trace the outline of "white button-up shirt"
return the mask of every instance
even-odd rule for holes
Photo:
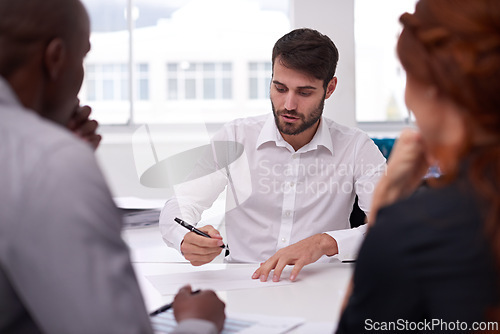
[[[227,260],[234,262],[261,262],[266,260],[278,250],[318,233],[327,233],[337,241],[340,260],[354,260],[367,227],[350,229],[349,217],[357,194],[360,208],[367,213],[370,206],[372,193],[376,183],[385,170],[385,159],[371,139],[361,130],[340,125],[323,117],[316,133],[310,142],[297,151],[281,137],[272,114],[235,120],[225,125],[213,138],[212,144],[219,142],[237,142],[238,147],[226,150],[224,154],[214,149],[211,159],[201,158],[191,180],[175,187],[175,196],[167,201],[160,217],[160,227],[163,238],[168,245],[180,251],[180,244],[188,230],[175,223],[173,217],[179,217],[195,225],[200,220],[202,212],[209,208],[227,186],[225,221],[227,238],[223,241],[229,245],[231,252]]]

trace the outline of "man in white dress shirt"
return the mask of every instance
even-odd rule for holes
[[[354,260],[366,228],[350,229],[349,218],[357,194],[360,207],[365,213],[369,210],[372,191],[381,174],[385,171],[385,159],[371,139],[360,130],[340,125],[322,116],[324,103],[334,92],[337,84],[335,73],[339,53],[331,39],[312,29],[297,29],[279,39],[272,50],[273,73],[270,91],[273,114],[236,120],[225,125],[212,139],[213,159],[201,159],[193,175],[200,176],[175,187],[175,196],[167,201],[161,215],[160,226],[163,238],[168,245],[177,249],[194,265],[201,265],[212,261],[222,250],[221,246],[226,243],[231,247],[227,260],[233,262],[263,262],[253,275],[254,279],[267,280],[270,272],[274,270],[273,280],[278,281],[285,266],[294,265],[290,278],[293,282],[304,265],[338,254],[341,260]],[[200,227],[212,237],[207,238],[188,231],[174,222],[173,218],[178,217],[192,224],[198,223],[202,212],[210,207],[227,185],[225,223],[227,240],[223,240],[218,231],[211,226]],[[226,143],[226,147],[221,155],[221,143]]]

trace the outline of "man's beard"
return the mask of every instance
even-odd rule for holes
[[[276,111],[273,103],[271,99],[273,113],[276,125],[278,129],[282,134],[289,135],[297,135],[303,132],[311,127],[316,124],[321,117],[323,112],[325,100],[323,96],[321,101],[314,111],[306,118],[303,114],[299,114],[296,110],[282,110]],[[292,116],[300,118],[301,122],[298,124],[284,122],[280,122],[281,118],[279,117],[283,114],[286,114]]]

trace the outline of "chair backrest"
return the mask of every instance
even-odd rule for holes
[[[349,221],[350,221],[351,228],[357,227],[365,223],[366,216],[364,212],[359,208],[358,203],[358,198],[356,195],[355,201],[353,205],[353,209],[350,215]],[[372,139],[386,159],[388,159],[393,147],[396,138],[372,138]]]

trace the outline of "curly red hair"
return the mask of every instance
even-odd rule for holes
[[[401,62],[407,73],[420,82],[437,88],[438,92],[459,106],[471,133],[464,144],[465,150],[457,155],[459,160],[467,157],[470,162],[468,175],[485,209],[485,230],[491,241],[491,246],[495,254],[500,273],[500,0],[420,0],[417,4],[414,14],[405,13],[400,18],[403,28],[398,44],[397,51]],[[478,129],[490,140],[479,143],[473,141],[472,128]],[[495,319],[500,319],[500,312],[496,311]]]

